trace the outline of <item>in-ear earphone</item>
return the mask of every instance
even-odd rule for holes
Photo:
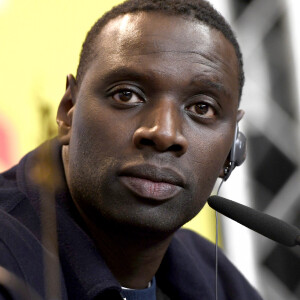
[[[236,166],[240,166],[245,160],[246,156],[246,139],[245,135],[241,132],[239,130],[238,125],[237,123],[235,130],[235,134],[234,139],[229,155],[229,160],[228,165],[224,167],[224,176],[223,180],[226,181]]]

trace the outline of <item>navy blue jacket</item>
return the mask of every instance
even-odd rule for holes
[[[54,139],[26,155],[18,165],[0,175],[0,299],[45,299],[45,281],[54,280],[44,273],[44,256],[49,261],[56,259],[55,255],[41,244],[41,201],[51,201],[51,197],[47,197],[47,191],[52,191],[54,196],[52,205],[56,207],[59,262],[59,270],[55,276],[59,276],[61,299],[122,299],[120,295],[121,287],[110,271],[91,239],[82,228],[77,213],[66,185],[61,160],[61,149],[59,143]],[[214,245],[191,231],[185,230],[179,230],[174,236],[156,275],[156,281],[160,291],[158,299],[163,299],[163,295],[170,299],[199,300],[215,300],[215,266]],[[219,256],[219,300],[255,300],[262,299],[237,270],[220,251]],[[45,176],[50,178],[55,173],[55,182],[41,188],[41,181],[32,179]]]

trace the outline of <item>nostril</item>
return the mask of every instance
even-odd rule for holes
[[[150,140],[151,139],[142,138],[139,143],[141,144],[139,145],[150,146],[155,146],[155,145],[154,141]]]
[[[173,144],[175,145],[172,145],[166,150],[176,152],[181,152],[183,148],[182,146],[178,144]]]
[[[162,151],[168,151],[175,152],[177,153],[182,151],[183,149],[183,147],[179,144],[174,144],[168,147],[164,146],[163,145],[163,149],[160,148],[161,145],[160,144],[156,144],[153,140],[145,138],[143,138],[139,141],[139,145],[142,146],[153,146],[160,149]]]

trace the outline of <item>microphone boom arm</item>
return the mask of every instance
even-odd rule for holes
[[[272,216],[268,215],[251,208],[235,202],[219,196],[211,196],[208,200],[209,206],[217,211],[222,214],[245,226],[254,231],[266,237],[284,245],[290,247],[300,245],[300,231],[298,228]]]

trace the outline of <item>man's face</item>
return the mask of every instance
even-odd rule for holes
[[[95,223],[106,221],[121,227],[141,232],[170,233],[194,217],[204,205],[223,166],[231,146],[238,113],[238,68],[234,48],[220,32],[200,23],[182,18],[154,13],[140,13],[134,15],[130,14],[116,18],[108,23],[97,38],[95,51],[96,55],[87,71],[75,96],[70,140],[66,156],[68,164],[66,175],[71,194],[80,211]]]

